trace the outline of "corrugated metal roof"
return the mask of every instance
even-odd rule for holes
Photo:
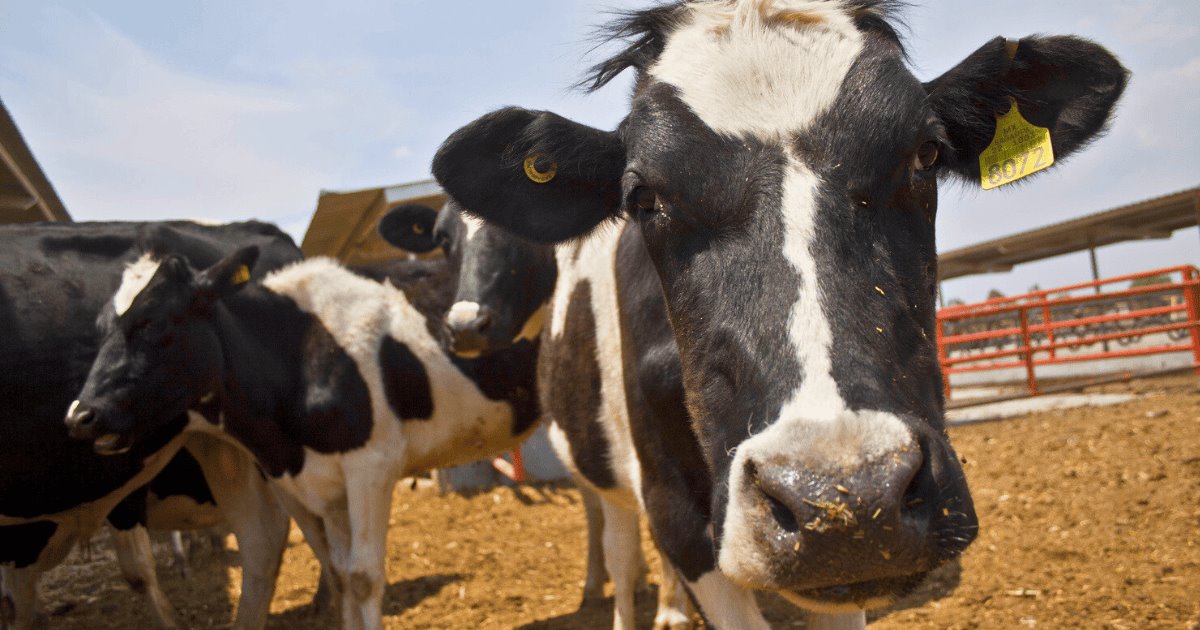
[[[389,210],[404,203],[422,203],[439,209],[447,198],[433,179],[406,184],[344,192],[322,192],[319,197],[317,208],[300,247],[306,256],[328,256],[349,264],[364,264],[402,257],[403,253],[383,241],[375,230],[381,217]]]
[[[0,223],[21,223],[39,221],[71,221],[70,216],[47,178],[41,169],[2,101],[0,101]]]
[[[1167,238],[1176,230],[1197,225],[1200,220],[1200,188],[1194,188],[1155,198],[943,253],[939,254],[939,275],[942,280],[974,274],[1007,271],[1015,265],[1125,241]]]

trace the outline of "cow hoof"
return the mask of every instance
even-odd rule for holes
[[[599,607],[604,605],[607,598],[604,597],[603,593],[587,593],[585,592],[580,602],[579,609],[589,609]]]
[[[654,621],[653,630],[692,630],[694,626],[690,618],[679,611],[671,610],[673,611],[659,612]]]

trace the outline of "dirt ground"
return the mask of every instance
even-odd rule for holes
[[[890,609],[872,614],[875,628],[1200,628],[1200,381],[1192,376],[1101,387],[1094,391],[1133,391],[1140,398],[1114,407],[1076,409],[951,429],[953,441],[963,457],[981,522],[981,536],[958,563],[943,568],[919,592]],[[611,603],[580,611],[585,542],[583,507],[574,488],[553,486],[505,488],[468,497],[438,495],[402,485],[396,490],[389,543],[385,622],[388,628],[603,628],[611,625]],[[146,606],[120,579],[103,536],[92,542],[90,559],[79,552],[45,578],[43,589],[54,628],[81,629],[153,627]],[[227,628],[232,617],[239,571],[231,537],[228,549],[199,553],[188,581],[177,576],[163,547],[159,566],[165,589],[189,628]],[[269,629],[319,629],[337,626],[331,615],[315,616],[309,603],[316,586],[318,566],[298,533],[294,532],[273,604]],[[761,598],[774,627],[803,627],[803,615],[775,597]],[[640,625],[650,625],[656,601],[652,590],[638,598]],[[647,544],[652,586],[657,582],[657,557]]]

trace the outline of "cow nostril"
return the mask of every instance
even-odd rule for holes
[[[78,411],[75,416],[75,422],[80,426],[90,426],[95,420],[95,414],[93,410],[89,409],[83,409],[85,410]]]
[[[771,491],[773,484],[764,484],[759,475],[758,468],[754,462],[748,461],[745,465],[745,474],[747,478],[765,499],[770,512],[777,525],[787,533],[794,533],[800,530],[800,524],[796,516],[783,500],[773,495]]]
[[[904,482],[904,490],[901,496],[901,513],[909,513],[919,511],[927,506],[928,501],[923,495],[929,494],[925,491],[928,486],[925,479],[928,475],[924,459],[918,452],[918,459],[908,472],[908,478],[900,481]]]
[[[476,331],[483,333],[490,327],[492,320],[489,313],[483,310],[475,320],[475,327]]]

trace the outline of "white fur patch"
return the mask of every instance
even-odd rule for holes
[[[798,362],[802,371],[802,384],[780,411],[781,418],[834,418],[846,408],[833,379],[830,351],[832,342],[831,328],[822,307],[817,265],[811,249],[815,237],[817,177],[804,165],[789,154],[789,167],[784,177],[782,207],[784,226],[784,256],[800,276],[799,298],[793,306],[788,325],[789,338],[796,349]]]
[[[801,131],[832,105],[850,68],[862,49],[862,37],[841,2],[804,0],[736,0],[692,4],[686,22],[670,34],[663,52],[648,72],[653,78],[676,87],[683,101],[714,131],[736,137],[753,136],[770,142]],[[779,18],[790,14],[808,16],[802,23]]]
[[[452,326],[463,326],[475,320],[478,316],[480,310],[480,306],[477,302],[461,301],[453,304],[450,309],[447,315],[447,322]]]
[[[481,228],[483,225],[483,221],[476,217],[462,213],[460,215],[465,225],[466,229],[464,241],[464,244],[470,242]]]
[[[735,628],[751,630],[769,630],[770,626],[762,616],[752,591],[740,587],[732,583],[718,571],[711,571],[701,576],[696,582],[689,582],[690,588],[706,618],[719,628]]]
[[[129,309],[136,298],[145,288],[160,266],[160,261],[153,259],[150,254],[145,254],[136,261],[126,266],[122,276],[122,281],[113,299],[114,310],[118,316],[124,315]]]

